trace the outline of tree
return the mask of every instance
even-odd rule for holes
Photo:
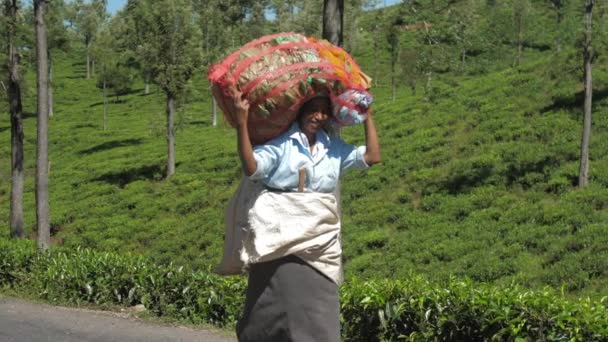
[[[401,70],[401,74],[407,85],[411,88],[412,95],[416,96],[416,91],[417,81],[420,76],[416,67],[419,57],[419,53],[416,49],[412,48],[408,48],[402,50],[399,56]]]
[[[110,89],[116,97],[116,101],[119,102],[119,96],[124,95],[130,91],[133,81],[133,70],[127,64],[130,56],[124,49],[115,37],[120,36],[124,33],[119,25],[115,25],[115,20],[120,21],[115,18],[112,23],[105,25],[98,31],[91,49],[92,56],[100,61],[100,71],[97,78],[96,86],[102,90],[103,102],[103,130],[105,131],[107,127],[107,90]]]
[[[561,52],[561,25],[563,17],[563,11],[567,0],[549,0],[550,3],[555,11],[556,17],[556,36],[555,38],[556,52]]]
[[[467,57],[469,52],[479,45],[483,35],[478,29],[479,21],[478,8],[476,2],[471,0],[463,0],[451,6],[448,10],[448,17],[447,24],[450,26],[446,29],[449,41],[453,41],[455,43],[457,59],[460,66],[459,69],[463,70],[466,62]]]
[[[174,122],[176,107],[176,101],[186,88],[187,84],[196,68],[202,62],[201,39],[199,29],[194,20],[191,0],[149,0],[147,1],[138,1],[135,21],[138,30],[142,35],[142,39],[149,44],[141,48],[138,52],[149,66],[154,79],[166,96],[167,134],[168,157],[167,162],[167,179],[175,173],[175,131]]]
[[[417,57],[415,60],[415,73],[421,75],[425,75],[426,79],[424,86],[425,100],[432,101],[434,95],[432,89],[433,74],[441,62],[446,59],[447,54],[440,42],[445,39],[445,30],[443,26],[430,21],[437,18],[437,14],[442,11],[436,12],[436,6],[430,6],[427,9],[420,4],[415,2],[403,3],[400,9],[400,16],[406,16],[413,23],[406,25],[405,29],[413,36],[409,44],[409,48],[414,48],[417,52]]]
[[[528,0],[514,0],[513,3],[512,16],[513,14],[513,23],[516,29],[516,35],[517,51],[516,58],[513,65],[517,66],[520,64],[523,51],[523,44],[525,40],[528,21],[529,21],[529,14],[531,6]]]
[[[131,69],[118,61],[115,56],[108,56],[108,58],[103,61],[100,66],[100,72],[98,73],[96,86],[102,90],[104,107],[103,112],[103,130],[106,130],[107,126],[107,90],[111,90],[113,95],[116,97],[116,102],[120,101],[120,96],[125,95],[131,90],[134,77]]]
[[[150,84],[152,80],[150,67],[141,55],[136,52],[139,50],[145,50],[150,42],[143,40],[143,32],[138,32],[135,20],[138,1],[129,1],[123,10],[119,11],[111,20],[107,25],[102,26],[103,28],[97,36],[96,40],[101,40],[94,44],[94,51],[100,61],[102,61],[102,67],[107,69],[109,65],[113,63],[113,68],[118,64],[125,68],[134,69],[140,73],[144,81],[144,95],[150,94]],[[107,56],[111,56],[111,63],[103,63]],[[129,78],[133,78],[133,73],[129,71]],[[101,70],[108,76],[106,71]]]
[[[258,38],[262,36],[266,33],[265,28],[266,21],[265,16],[265,11],[268,4],[267,0],[257,0],[252,3],[250,11],[251,11],[251,17],[247,26],[248,27],[247,32],[249,32],[250,36],[248,40]]]
[[[591,132],[592,102],[593,85],[592,80],[592,65],[594,57],[592,46],[592,13],[595,0],[586,0],[585,5],[585,14],[584,18],[585,28],[583,48],[584,76],[584,89],[585,93],[584,104],[584,110],[583,129],[581,147],[579,177],[578,186],[585,187],[588,183],[589,159],[589,144]]]
[[[360,38],[362,31],[360,27],[360,19],[363,15],[364,8],[373,8],[377,1],[378,0],[352,0],[346,2],[344,13],[344,26],[343,31],[346,32],[346,36],[344,40],[343,46],[345,50],[353,52],[358,46],[358,42]]]
[[[323,13],[323,38],[335,45],[342,46],[343,40],[343,28],[344,6],[344,0],[324,0]]]
[[[68,49],[69,41],[64,22],[66,15],[65,3],[61,0],[50,1],[49,4],[48,10],[45,14],[45,18],[48,30],[48,72],[49,76],[48,93],[48,99],[49,103],[48,106],[49,116],[53,116],[54,111],[53,106],[52,68],[53,63],[52,60],[52,51],[58,49],[66,51]]]
[[[90,79],[92,73],[94,68],[94,60],[91,59],[90,51],[91,45],[96,33],[102,22],[104,22],[106,18],[106,0],[95,0],[90,3],[86,3],[82,0],[76,0],[76,14],[75,21],[77,30],[84,40],[86,51],[86,78]]]
[[[378,65],[380,61],[379,53],[381,50],[380,45],[382,30],[382,24],[384,21],[384,10],[385,9],[381,8],[375,11],[374,20],[374,27],[372,31],[372,38],[373,44],[372,48],[373,58],[373,66],[371,71],[372,73],[372,79],[375,80],[375,84],[378,85],[380,84],[380,75]]]
[[[323,12],[325,6],[321,6],[321,0],[300,0],[294,2],[292,9],[293,16],[294,30],[308,36],[318,36],[322,35],[324,17]]]
[[[48,164],[48,57],[47,34],[45,22],[45,11],[49,0],[34,0],[35,26],[37,63],[37,115],[38,119],[37,126],[37,152],[36,175],[36,212],[38,232],[38,241],[37,245],[40,250],[45,251],[50,247],[50,219],[48,194],[49,175]]]
[[[11,117],[11,199],[10,222],[11,237],[16,238],[24,238],[24,232],[23,199],[24,187],[24,153],[23,144],[24,140],[23,125],[21,91],[21,78],[19,68],[19,54],[17,48],[17,32],[19,4],[18,0],[4,0],[4,12],[6,21],[8,64],[8,87],[7,91],[8,95],[9,109]]]
[[[286,1],[282,0],[271,0],[271,8],[274,9],[275,16],[274,25],[275,23],[275,28],[277,32],[284,32],[285,30],[289,13],[289,5]]]
[[[391,83],[392,101],[395,101],[396,95],[396,67],[399,56],[400,48],[400,33],[401,27],[404,23],[402,18],[398,15],[392,22],[388,28],[386,37],[389,45],[390,58],[391,72]]]

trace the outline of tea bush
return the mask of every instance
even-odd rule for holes
[[[608,296],[597,302],[586,299],[570,301],[550,290],[531,291],[512,284],[498,286],[451,278],[445,282],[435,283],[412,274],[402,280],[361,280],[354,277],[340,287],[342,338],[346,341],[483,341],[494,340],[517,341],[531,340],[558,341],[606,341],[608,337]],[[210,323],[222,327],[233,327],[241,313],[246,285],[242,277],[221,277],[206,271],[193,272],[187,268],[170,263],[159,265],[139,256],[93,251],[86,249],[61,249],[39,255],[32,241],[0,239],[0,287],[29,294],[51,302],[78,305],[89,303],[101,306],[129,306],[141,304],[152,314],[193,323]],[[370,242],[384,237],[369,236]]]

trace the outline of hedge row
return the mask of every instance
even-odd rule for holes
[[[453,279],[442,286],[433,285],[418,276],[404,281],[387,280],[373,281],[351,280],[341,287],[342,319],[342,336],[345,341],[377,341],[381,340],[440,341],[608,341],[608,298],[595,302],[588,300],[568,301],[550,291],[530,291],[514,286],[500,288]],[[0,239],[0,287],[9,287],[18,292],[33,294],[54,303],[113,305],[129,306],[143,304],[149,312],[195,323],[210,323],[220,326],[233,326],[241,312],[246,283],[242,278],[227,278],[200,271],[195,272],[173,265],[155,265],[141,257],[103,253],[82,249],[39,254],[31,241]]]

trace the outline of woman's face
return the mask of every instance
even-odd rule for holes
[[[330,102],[328,98],[323,98],[315,98],[305,103],[301,110],[298,122],[303,133],[308,134],[315,134],[318,130],[323,128],[326,123],[331,117],[331,113]]]

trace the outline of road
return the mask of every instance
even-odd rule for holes
[[[58,307],[28,302],[24,300],[6,297],[0,297],[0,342],[108,342],[112,341],[121,342],[168,342],[177,341],[224,342],[235,342],[236,338],[220,331],[200,330],[182,326],[164,325],[145,322],[128,313],[119,313],[82,309]]]

